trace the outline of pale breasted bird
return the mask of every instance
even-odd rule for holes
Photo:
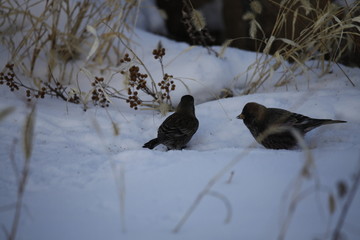
[[[347,121],[327,119],[316,119],[282,109],[276,108],[268,108],[260,104],[253,102],[249,102],[244,107],[241,114],[237,118],[242,120],[258,143],[262,144],[264,147],[272,149],[290,149],[297,145],[298,141],[293,130],[300,134],[301,137],[313,129],[325,124],[344,123]]]

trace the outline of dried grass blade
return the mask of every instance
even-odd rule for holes
[[[273,36],[271,36],[268,40],[265,47],[263,51],[263,53],[268,54],[272,45],[272,44],[276,38]]]
[[[301,46],[295,42],[289,39],[285,38],[277,38],[277,40],[280,40],[289,45],[290,45],[294,47],[301,48]]]
[[[358,16],[353,18],[352,17],[352,21],[360,23],[360,16]]]
[[[23,136],[23,145],[24,149],[25,159],[30,159],[32,153],[33,143],[34,132],[35,120],[35,109],[36,109],[35,105],[34,105],[31,110],[31,111],[28,115],[25,121]]]
[[[95,28],[89,25],[86,28],[88,32],[90,32],[94,37],[95,38],[88,55],[86,58],[86,61],[88,61],[94,54],[97,50],[99,46],[100,42]]]
[[[15,108],[13,107],[9,107],[5,108],[6,109],[0,111],[0,122],[13,112],[14,112]]]
[[[233,39],[229,39],[227,40],[223,43],[219,52],[219,58],[223,58],[226,50],[230,45],[233,41]]]

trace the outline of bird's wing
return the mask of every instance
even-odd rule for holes
[[[275,108],[268,108],[267,115],[265,118],[268,122],[268,125],[291,125],[297,122],[297,119],[292,116],[293,113],[289,111],[283,109]]]
[[[312,126],[314,123],[313,119],[309,117],[300,114],[294,113],[283,109],[271,108],[271,113],[268,118],[269,118],[269,124],[271,125],[275,125],[287,127],[293,127],[299,130],[304,131],[308,128]]]
[[[162,124],[159,128],[158,132],[161,134],[170,135],[174,137],[179,137],[187,135],[191,135],[197,130],[198,126],[198,121],[196,118],[181,114],[175,113],[171,115],[162,123]]]

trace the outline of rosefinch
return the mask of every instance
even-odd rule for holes
[[[258,143],[262,144],[264,147],[272,149],[289,149],[298,144],[293,130],[296,130],[303,137],[308,132],[315,128],[325,124],[342,123],[347,121],[324,119],[316,119],[282,109],[274,108],[268,108],[260,104],[253,102],[245,104],[241,114],[236,118],[243,119],[244,123]]]
[[[186,95],[182,97],[180,102],[175,112],[171,115],[165,119],[158,129],[158,133],[157,138],[153,139],[146,143],[142,147],[152,149],[160,144],[166,145],[168,149],[175,149],[179,150],[184,148],[185,146],[191,139],[197,130],[199,125],[199,122],[195,115],[194,99],[191,95]]]

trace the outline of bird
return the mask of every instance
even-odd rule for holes
[[[308,132],[322,125],[340,123],[345,123],[347,121],[327,119],[319,119],[313,118],[278,108],[269,108],[255,102],[248,102],[244,107],[240,115],[237,116],[238,119],[242,119],[244,123],[258,143],[262,144],[265,148],[272,149],[293,149],[298,143],[296,132],[302,137]]]
[[[165,119],[158,129],[157,137],[144,144],[142,148],[147,148],[152,149],[161,144],[165,145],[169,150],[180,150],[186,147],[186,144],[190,141],[192,137],[196,132],[199,126],[199,122],[195,115],[194,98],[190,95],[183,95],[181,100],[177,107],[175,112],[171,115]]]

